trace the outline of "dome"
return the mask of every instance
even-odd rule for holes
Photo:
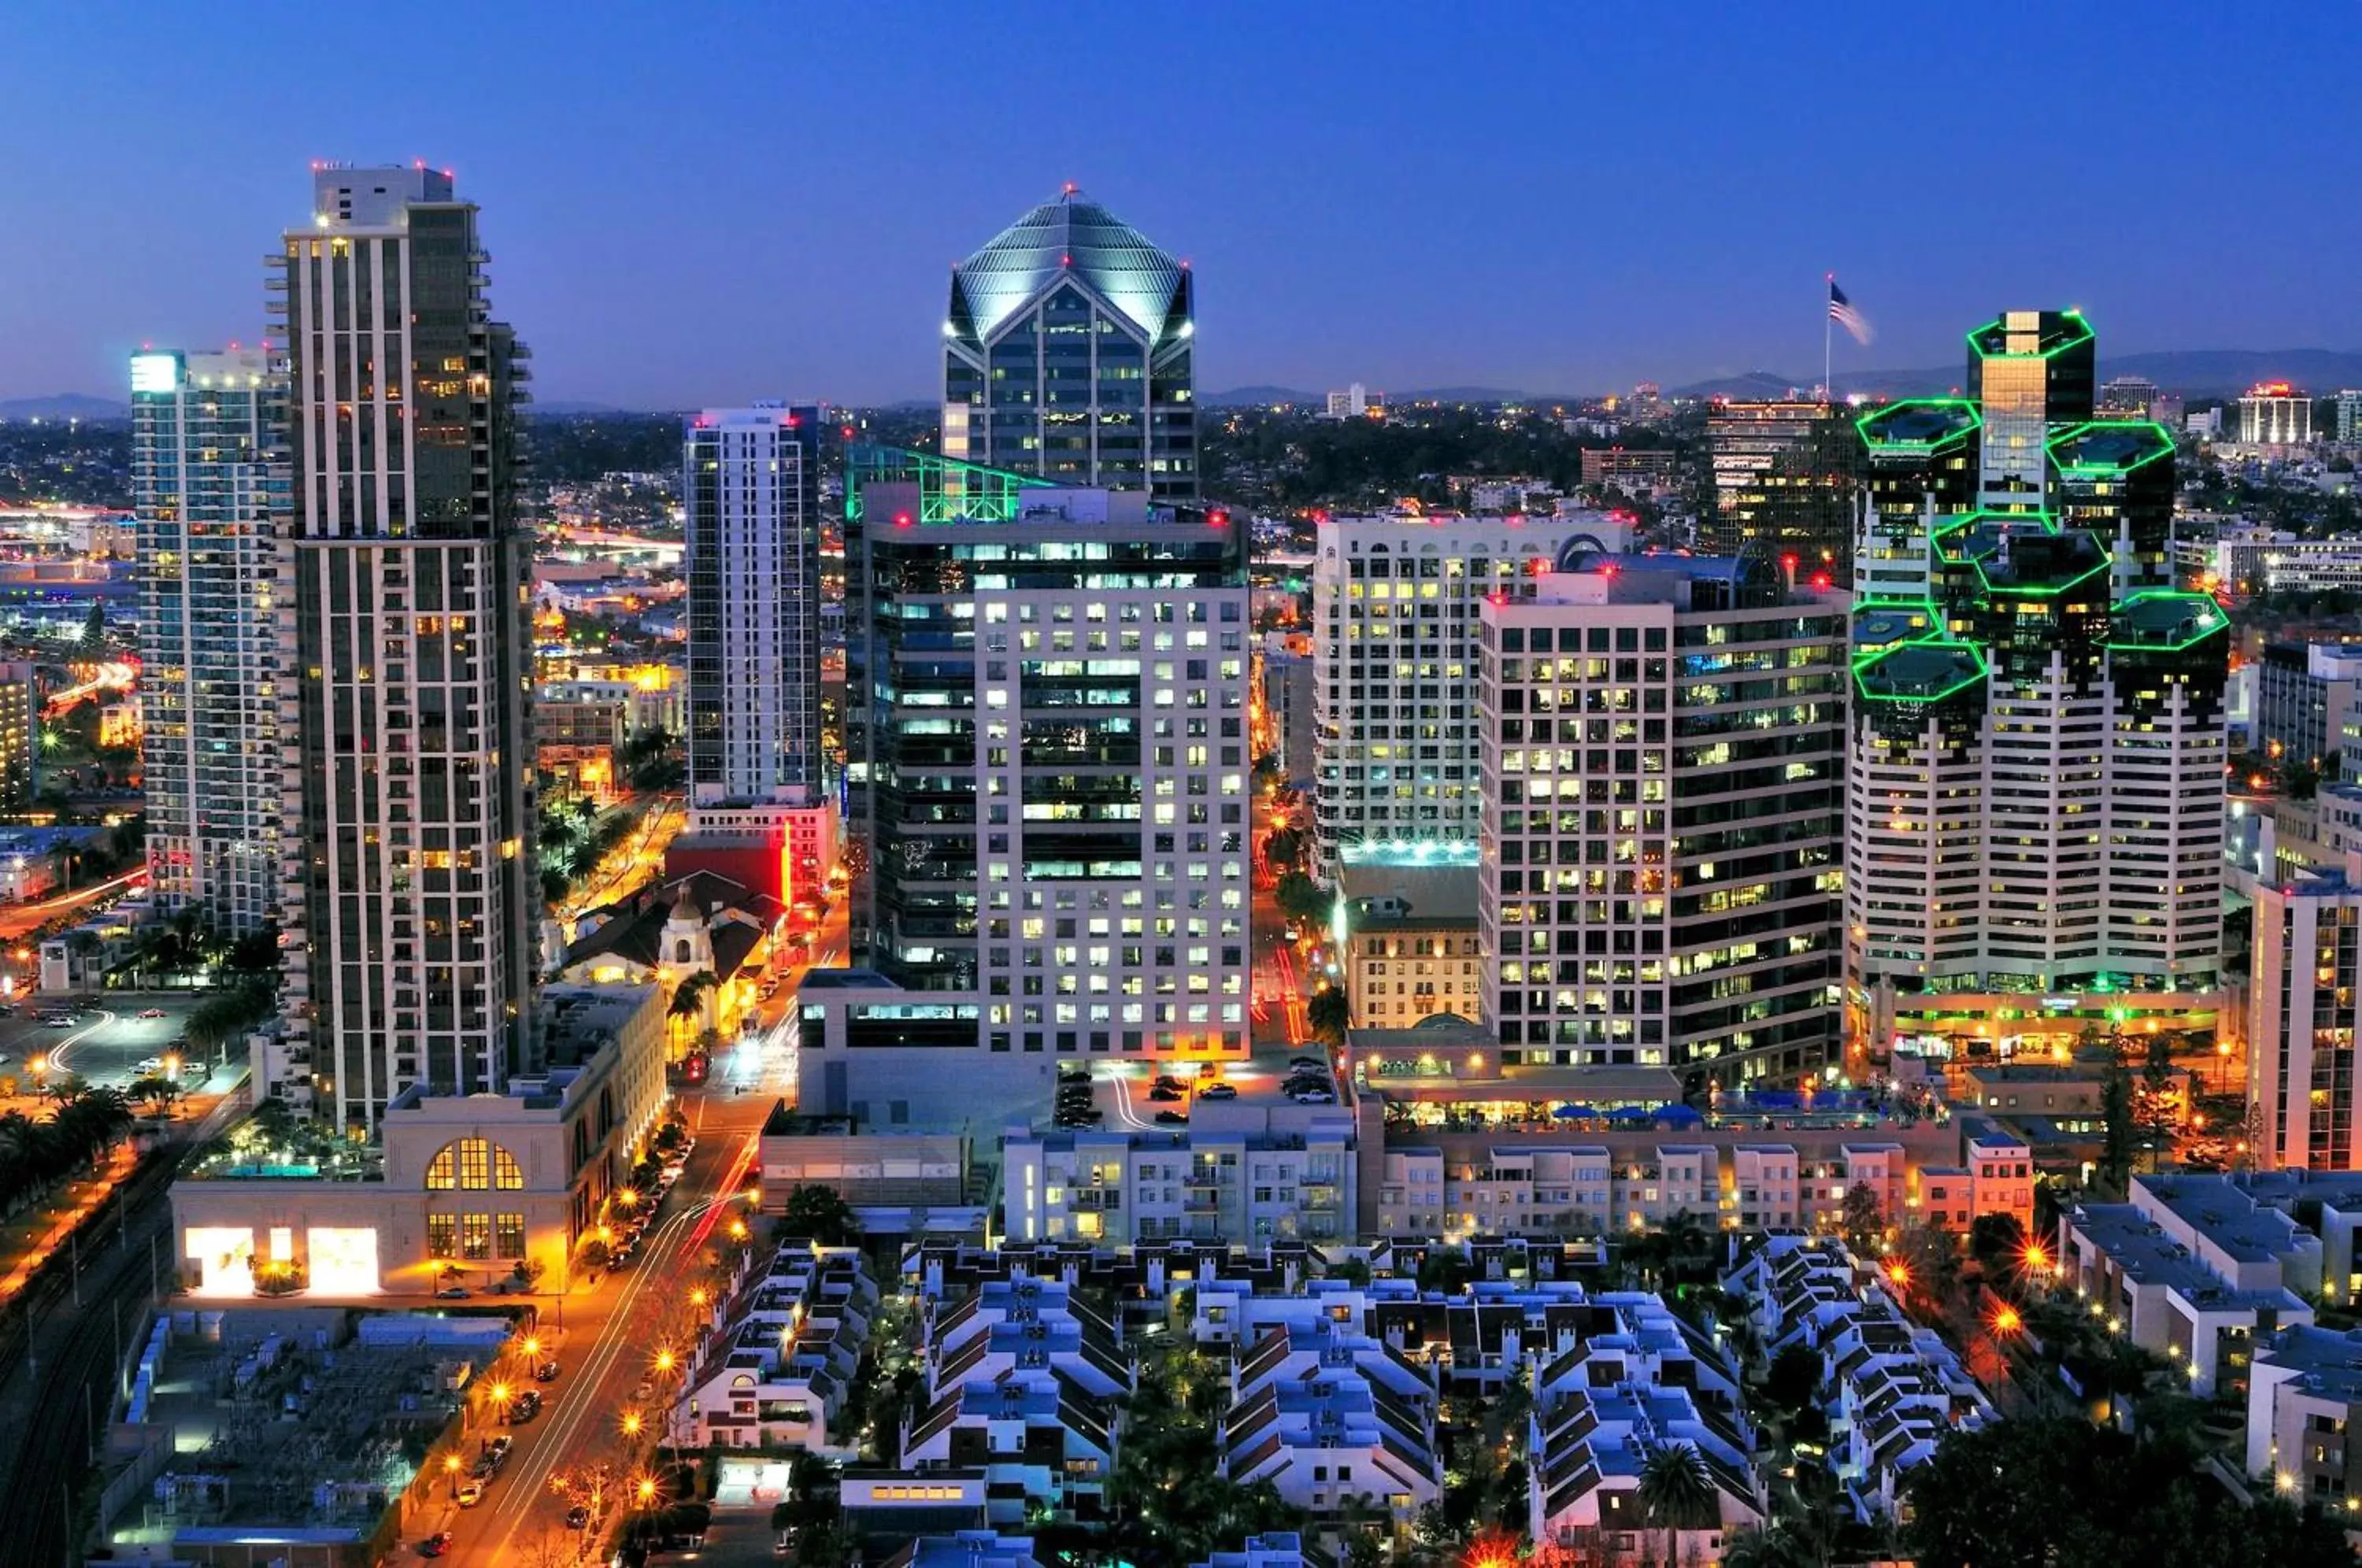
[[[950,330],[980,343],[1063,274],[1076,277],[1153,342],[1189,312],[1187,269],[1071,185],[1056,198],[1034,208],[954,269]]]

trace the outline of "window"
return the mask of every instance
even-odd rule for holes
[[[447,1213],[428,1216],[428,1250],[430,1257],[447,1258],[456,1255],[456,1219]]]
[[[520,1166],[512,1154],[503,1147],[494,1146],[494,1162],[495,1184],[499,1190],[522,1190],[524,1185]]]
[[[522,1190],[524,1185],[520,1165],[511,1153],[480,1137],[469,1137],[445,1146],[430,1161],[425,1182],[428,1190],[487,1190],[496,1186],[501,1190]]]
[[[491,1220],[490,1216],[482,1214],[461,1215],[461,1254],[465,1259],[479,1261],[487,1259],[491,1254]]]
[[[506,1259],[522,1259],[526,1255],[524,1229],[524,1218],[522,1213],[499,1213],[495,1218],[495,1255]]]
[[[455,1187],[455,1145],[447,1145],[435,1154],[430,1162],[425,1179],[425,1187],[430,1190],[449,1190]]]
[[[480,1138],[467,1138],[459,1142],[459,1185],[466,1190],[484,1190],[490,1187],[490,1145],[487,1140]]]

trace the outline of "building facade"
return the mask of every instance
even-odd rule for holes
[[[748,409],[703,412],[688,423],[684,458],[684,563],[688,579],[688,790],[691,804],[809,802],[822,788],[820,651],[820,420],[818,409],[759,405]]]
[[[2256,692],[2248,747],[2278,760],[2334,773],[2341,767],[2349,728],[2356,717],[2356,693],[2362,693],[2362,645],[2269,643],[2257,665]]]
[[[259,348],[205,353],[143,352],[131,359],[134,499],[140,587],[142,769],[148,820],[146,849],[152,894],[160,910],[197,909],[222,931],[247,935],[278,917],[280,899],[279,631],[281,556],[272,516],[284,501],[275,491],[272,465],[288,389],[282,368]]]
[[[1672,1067],[1692,1088],[1816,1074],[1837,1055],[1845,613],[1843,596],[1794,591],[1764,558],[1602,557],[1537,580],[1537,596],[1484,603],[1476,712],[1483,752],[1480,920],[1487,971],[1485,1022],[1497,1030],[1504,1063]]]
[[[2312,398],[2286,382],[2260,383],[2238,400],[2239,440],[2242,445],[2267,447],[2309,446],[2313,440]]]
[[[337,1125],[375,1128],[388,1102],[413,1087],[456,1094],[495,1090],[536,1062],[532,1041],[535,883],[525,594],[527,544],[515,514],[515,423],[524,353],[508,326],[491,319],[475,205],[457,200],[449,176],[423,168],[317,168],[311,221],[286,233],[273,280],[274,337],[288,346],[283,536],[292,586],[282,638],[292,645],[292,679],[282,684],[286,970],[281,996],[292,1081],[262,1087],[308,1104]]]
[[[1478,916],[1479,870],[1473,867],[1427,867],[1362,864],[1342,868],[1336,934],[1352,1028],[1405,1029],[1444,1012],[1473,1021],[1484,1016],[1484,963]]]
[[[1707,436],[1715,490],[1713,512],[1700,523],[1699,544],[1705,550],[1728,556],[1749,550],[1769,558],[1794,557],[1805,578],[1826,571],[1839,587],[1850,582],[1851,519],[1857,455],[1847,410],[1820,401],[1719,401],[1708,412]]]
[[[2209,1032],[2219,975],[2224,725],[2229,620],[2206,594],[2177,591],[2169,555],[2174,441],[2158,425],[2092,419],[2092,330],[2075,313],[2012,312],[1970,335],[1970,381],[1984,401],[1924,400],[1875,409],[1860,421],[1869,478],[1860,528],[1866,572],[1852,625],[1852,707],[1848,741],[1845,906],[1849,1065],[1859,1071],[1897,1051],[1948,1057],[1971,1034],[2007,1056],[2012,1036],[2069,1034],[2132,1008]]]
[[[1318,524],[1313,577],[1315,769],[1314,862],[1317,876],[1332,886],[1341,865],[1367,858],[1473,858],[1480,814],[1478,735],[1465,696],[1473,669],[1478,611],[1488,596],[1530,597],[1538,574],[1552,568],[1570,547],[1608,547],[1614,539],[1604,517],[1579,513],[1566,518],[1375,516],[1324,519]]]
[[[1069,185],[953,269],[944,338],[944,382],[942,452],[947,458],[1038,475],[1062,484],[1145,491],[1163,501],[1189,501],[1198,494],[1193,389],[1194,290],[1190,270]]]
[[[879,451],[855,454],[848,507],[847,788],[857,865],[851,912],[855,955],[890,986],[923,996],[861,1002],[848,1019],[855,1047],[919,1039],[1000,1052],[1238,1055],[1246,1050],[1249,603],[1242,525],[1225,514],[1157,503],[1140,491],[1061,488],[931,457]]]

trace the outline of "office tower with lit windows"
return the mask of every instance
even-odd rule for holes
[[[885,1125],[985,1115],[994,1088],[1041,1074],[1045,1061],[1080,1057],[1238,1059],[1248,1046],[1248,605],[1242,520],[1100,488],[1062,487],[922,454],[858,447],[849,457],[847,518],[847,781],[852,834],[866,850],[851,906],[855,951],[878,989],[805,995],[805,1105],[847,1111],[863,1105]]]
[[[1793,557],[1804,580],[1824,572],[1840,588],[1851,582],[1852,512],[1858,451],[1848,410],[1818,400],[1719,401],[1708,411],[1707,437],[1715,490],[1713,510],[1699,525],[1700,548],[1718,556],[1753,552],[1776,560]]]
[[[685,437],[684,534],[688,600],[688,790],[691,806],[811,803],[822,789],[820,621],[819,410],[758,405],[701,414],[690,420]]]
[[[1194,288],[1189,269],[1071,186],[1027,214],[953,270],[943,332],[944,379],[942,453],[952,458],[1032,474],[1066,485],[1145,491],[1161,502],[1187,502],[1198,495],[1193,374]]]
[[[2270,447],[2306,446],[2313,441],[2312,399],[2285,381],[2257,384],[2238,399],[2238,439],[2242,445]]]
[[[315,170],[313,214],[274,257],[274,340],[284,340],[289,390],[282,450],[292,667],[283,684],[287,966],[282,995],[285,1081],[263,1087],[304,1099],[335,1125],[374,1128],[390,1099],[413,1084],[459,1094],[498,1089],[537,1056],[531,1036],[535,887],[525,608],[529,548],[516,514],[516,414],[525,350],[490,314],[475,205],[457,200],[449,175],[421,168],[324,166]]]
[[[1839,895],[1847,629],[1844,594],[1792,586],[1783,567],[1769,558],[1589,555],[1539,579],[1532,597],[1486,599],[1482,607],[1476,721],[1484,738],[1479,920],[1486,967],[1486,1023],[1498,1033],[1503,1066],[1659,1066],[1679,1073],[1690,1093],[1760,1082],[1783,1088],[1835,1062],[1839,1051]]]
[[[257,348],[218,352],[141,352],[130,360],[134,508],[140,599],[139,638],[147,861],[156,904],[164,911],[196,910],[218,931],[242,935],[258,932],[280,915],[281,772],[278,685],[280,565],[272,461],[286,396],[286,380],[270,354]]]
[[[1894,1054],[2050,1051],[2089,1026],[2212,1031],[2220,965],[2223,728],[2228,619],[2207,596],[2175,591],[2169,556],[2174,447],[2170,434],[2147,420],[2092,418],[2092,332],[2075,312],[2011,312],[1969,335],[1971,400],[1915,400],[1870,411],[1859,422],[1866,477],[1858,554],[1864,562],[1853,622],[1853,687],[1847,779],[1846,951],[1849,1065],[1863,1069]]]
[[[1344,864],[1397,859],[1408,864],[1473,864],[1485,800],[1479,789],[1479,733],[1466,698],[1474,668],[1479,610],[1487,596],[1531,597],[1538,580],[1571,546],[1598,551],[1628,542],[1628,527],[1597,513],[1564,516],[1325,517],[1318,522],[1312,578],[1314,655],[1314,867],[1321,881],[1332,886]]]

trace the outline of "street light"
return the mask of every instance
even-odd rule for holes
[[[621,1420],[621,1430],[625,1437],[637,1437],[642,1430],[644,1424],[643,1419],[639,1411],[633,1409],[625,1412]]]

